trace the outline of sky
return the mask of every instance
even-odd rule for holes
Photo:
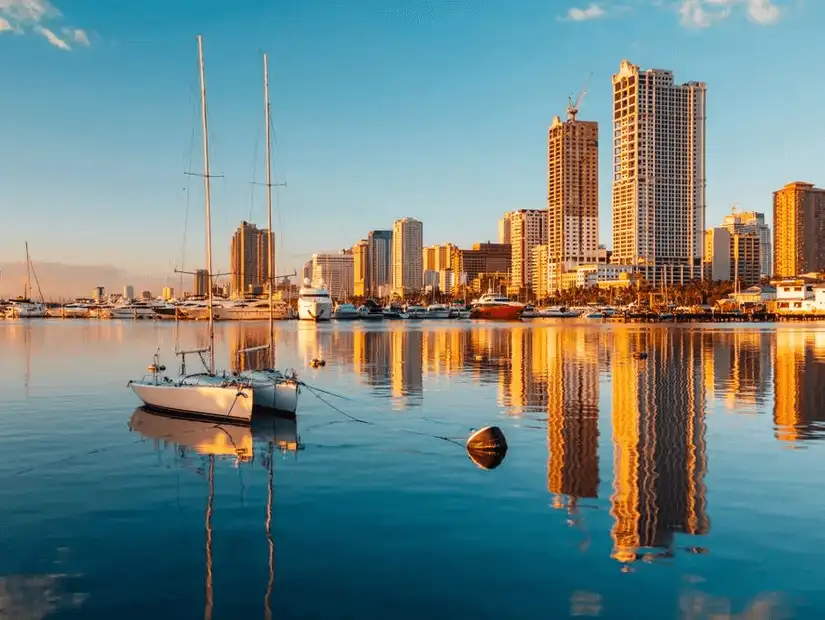
[[[130,273],[161,274],[204,266],[203,179],[185,174],[203,172],[196,35],[204,36],[211,164],[213,209],[214,271],[226,270],[231,233],[243,219],[266,226],[264,164],[262,51],[268,52],[274,134],[274,182],[287,184],[273,191],[279,274],[298,268],[313,252],[340,249],[406,215],[424,221],[424,244],[451,242],[464,246],[497,238],[497,222],[507,210],[546,207],[547,127],[591,77],[578,117],[600,123],[600,241],[611,247],[611,78],[624,58],[643,67],[674,70],[676,82],[705,81],[708,85],[708,224],[720,223],[732,206],[771,214],[771,192],[796,179],[825,185],[825,66],[816,47],[825,21],[825,3],[818,0],[443,0],[196,1],[0,0],[0,55],[3,86],[0,92],[0,262],[23,260],[26,239],[34,261],[115,266]]]

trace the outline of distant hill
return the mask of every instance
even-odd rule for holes
[[[44,298],[48,301],[56,301],[90,296],[95,287],[102,286],[109,292],[122,292],[125,285],[132,285],[137,296],[144,290],[150,290],[154,296],[160,295],[163,286],[171,286],[177,290],[181,278],[172,274],[166,277],[160,276],[130,274],[123,270],[113,266],[101,265],[70,265],[59,263],[34,263],[34,269]],[[26,262],[0,263],[0,298],[13,298],[23,294],[26,275]],[[187,291],[192,288],[192,276],[183,276],[184,287]],[[32,277],[32,296],[37,298],[37,285]]]

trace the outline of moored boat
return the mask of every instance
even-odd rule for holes
[[[343,303],[337,305],[334,310],[332,316],[336,320],[352,320],[359,319],[362,315],[361,311],[354,305],[350,303]]]
[[[441,304],[430,304],[426,309],[424,314],[424,318],[431,319],[445,319],[450,318],[450,309],[448,306]]]
[[[470,318],[488,320],[520,320],[523,309],[523,305],[508,298],[489,293],[483,295],[474,303],[470,313]]]

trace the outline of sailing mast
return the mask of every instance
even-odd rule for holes
[[[214,339],[213,306],[211,220],[211,196],[208,139],[207,113],[202,36],[198,34],[197,38],[198,46],[200,82],[201,90],[202,123],[204,166],[204,180],[206,227],[206,249],[208,292],[207,302],[208,312],[208,337],[209,359],[209,371],[213,376],[215,371],[214,356]]]
[[[25,244],[26,260],[26,277],[24,287],[24,300],[30,300],[31,288],[31,283],[30,279],[31,275],[31,268],[29,251],[28,247],[28,243],[26,240]]]
[[[272,195],[271,172],[271,122],[268,77],[268,58],[265,52],[263,56],[264,80],[265,110],[266,146],[266,179],[268,223],[267,248],[268,257],[267,264],[267,272],[269,295],[269,368],[274,368],[274,317],[273,294],[273,243],[272,220]]]

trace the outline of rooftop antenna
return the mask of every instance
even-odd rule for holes
[[[579,108],[586,94],[589,83],[594,73],[591,71],[586,80],[574,104],[572,97],[568,97],[567,116],[569,121],[574,121],[579,110]]]

